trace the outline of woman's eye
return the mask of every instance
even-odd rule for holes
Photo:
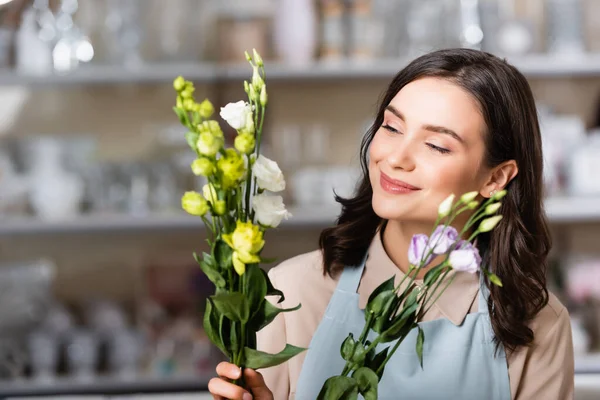
[[[399,133],[399,131],[391,126],[386,124],[385,124],[381,126],[386,130],[392,133]]]
[[[450,150],[445,148],[440,147],[429,143],[427,143],[427,146],[431,148],[433,150],[438,152],[442,154],[446,154],[450,153]]]

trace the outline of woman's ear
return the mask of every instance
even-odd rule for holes
[[[480,195],[486,198],[491,197],[493,192],[504,189],[508,184],[518,173],[518,167],[515,160],[509,160],[502,163],[490,171],[487,181],[480,191]]]

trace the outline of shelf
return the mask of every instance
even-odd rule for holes
[[[34,218],[0,219],[0,236],[16,235],[55,234],[110,232],[127,232],[173,230],[203,230],[203,224],[200,219],[183,213],[174,213],[162,215],[134,216],[114,214],[98,215],[86,215],[70,220],[46,222]],[[578,198],[568,197],[557,197],[546,199],[546,209],[549,220],[553,223],[563,223],[600,222],[600,198],[594,197],[582,197]],[[339,213],[339,207],[332,205],[327,206],[301,207],[293,207],[289,210],[294,217],[282,222],[278,229],[297,229],[305,227],[324,227],[333,223]]]
[[[148,83],[169,83],[178,75],[182,75],[188,79],[198,82],[216,83],[221,82],[237,81],[250,78],[252,71],[247,63],[236,64],[200,63],[152,63],[128,68],[116,65],[88,65],[64,74],[36,75],[20,73],[10,70],[0,71],[0,85],[32,85],[105,84]],[[358,61],[318,62],[304,66],[292,66],[276,62],[267,62],[266,71],[269,81],[292,81],[346,79],[390,79],[410,61],[399,58]],[[561,56],[533,55],[522,57],[507,57],[507,61],[514,65],[528,77],[549,77],[600,76],[600,53],[578,56]]]
[[[165,215],[133,216],[113,214],[99,215],[86,215],[70,220],[46,222],[33,218],[25,218],[0,220],[0,236],[48,234],[63,234],[105,232],[127,232],[173,230],[204,230],[203,222],[198,218],[182,213],[174,213]],[[278,229],[297,228],[316,226],[323,226],[333,223],[339,211],[337,207],[321,207],[312,209],[304,208],[290,208],[293,217],[288,220],[283,221]]]
[[[77,381],[66,378],[58,379],[54,382],[44,383],[24,380],[20,381],[0,381],[0,398],[5,398],[9,396],[40,396],[63,395],[117,395],[143,393],[194,392],[206,391],[208,387],[208,378],[190,378],[145,378],[128,381],[111,378],[99,378],[89,382]]]

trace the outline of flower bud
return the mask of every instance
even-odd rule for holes
[[[200,115],[203,119],[207,119],[211,117],[215,110],[213,104],[207,99],[206,99],[199,104],[199,109],[198,111]]]
[[[199,153],[204,156],[209,157],[214,157],[223,145],[223,139],[215,136],[211,133],[206,131],[201,133],[200,134],[196,146]]]
[[[472,201],[468,203],[467,206],[468,209],[473,210],[478,206],[479,202],[477,201]]]
[[[193,94],[195,90],[193,86],[189,85],[185,85],[187,86],[180,92],[181,97],[185,99],[191,99],[193,98]]]
[[[182,198],[182,208],[187,212],[192,215],[198,216],[202,216],[207,213],[209,208],[207,201],[199,193],[192,191],[187,191]]]
[[[244,90],[248,95],[250,89],[248,81],[245,80],[244,83]]]
[[[495,213],[500,208],[501,204],[500,202],[496,202],[498,203],[493,203],[488,205],[485,210],[485,214],[487,215],[491,215]]]
[[[460,199],[462,203],[468,203],[472,201],[477,197],[478,193],[478,191],[472,191],[462,195]]]
[[[246,118],[246,124],[244,128],[245,132],[252,134],[256,133],[255,132],[255,130],[254,117],[252,113],[247,113]]]
[[[441,202],[438,208],[438,214],[440,218],[443,218],[449,215],[449,214],[452,209],[452,207],[455,196],[454,194],[450,194],[442,203]]]
[[[502,215],[498,215],[483,220],[480,224],[478,230],[480,232],[488,232],[492,230],[500,221],[502,219]]]
[[[266,87],[266,85],[264,85],[261,90],[259,100],[262,107],[264,107],[267,105],[268,101],[268,97]]]
[[[205,121],[206,126],[208,126],[208,130],[215,136],[218,137],[223,138],[223,132],[219,124],[216,120]]]
[[[195,107],[195,101],[191,98],[184,98],[183,101],[183,108],[187,111],[193,111]]]
[[[500,200],[501,199],[507,194],[507,192],[506,190],[502,190],[497,192],[491,197],[491,198],[496,201]]]
[[[179,92],[183,90],[185,88],[186,84],[185,80],[182,76],[178,76],[173,82],[173,86],[176,91]]]
[[[209,159],[205,157],[194,160],[191,165],[192,172],[197,176],[204,176],[208,177],[213,175],[216,169],[214,163]]]
[[[247,51],[245,51],[244,53],[245,55],[245,59],[246,57],[247,61],[252,62],[252,58],[251,57]]]
[[[259,69],[255,66],[254,68],[253,66],[252,87],[253,85],[256,93],[260,93],[261,90],[264,84],[264,81],[260,74]]]
[[[218,199],[217,191],[213,185],[209,183],[210,184],[205,184],[202,189],[203,195],[206,200],[212,203],[217,201]]]
[[[215,214],[220,215],[224,215],[227,211],[226,204],[224,200],[217,200],[213,207]]]
[[[249,88],[248,96],[250,101],[252,102],[256,101],[257,97],[256,91],[254,85],[250,85]]]
[[[254,135],[248,133],[244,133],[239,135],[235,138],[234,145],[235,149],[244,154],[249,154],[253,152],[255,145],[255,140]]]
[[[183,109],[184,107],[183,98],[182,100],[181,96],[177,96],[176,103],[176,107],[180,109]]]
[[[254,60],[258,67],[260,67],[264,66],[263,60],[259,53],[255,50],[257,49],[253,49],[253,52]]]

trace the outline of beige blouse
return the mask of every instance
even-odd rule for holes
[[[574,391],[574,362],[570,321],[567,310],[554,295],[550,294],[549,303],[530,324],[535,336],[533,344],[516,351],[507,357],[512,399],[519,400],[533,399],[556,400],[572,399]],[[275,287],[285,292],[285,300],[279,306],[284,308],[295,307],[299,302],[303,306],[297,311],[280,314],[273,322],[258,333],[258,349],[275,354],[282,350],[287,343],[297,346],[308,348],[313,334],[316,330],[337,284],[337,280],[323,275],[321,251],[313,251],[287,260],[270,270],[269,275]],[[461,325],[467,314],[478,310],[479,276],[467,273],[457,273],[453,282],[425,316],[424,320],[446,318],[456,325]],[[397,284],[403,275],[386,253],[380,235],[376,234],[369,249],[369,255],[358,291],[360,308],[364,308],[371,292],[380,284],[396,273]],[[261,371],[269,388],[273,391],[275,400],[294,399],[298,380],[306,351],[281,365]]]

